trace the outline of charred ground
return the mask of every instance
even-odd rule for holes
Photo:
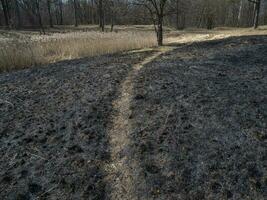
[[[267,123],[267,36],[245,36],[218,40],[181,45],[173,45],[174,49],[164,54],[142,67],[132,82],[133,90],[129,107],[131,111],[128,121],[132,128],[129,135],[129,145],[117,156],[125,158],[124,167],[129,163],[135,163],[135,169],[131,170],[133,189],[131,194],[126,194],[133,199],[265,199],[267,195]],[[0,199],[109,199],[113,181],[107,178],[109,171],[105,167],[112,162],[110,140],[111,118],[117,114],[112,103],[122,95],[121,90],[123,82],[132,70],[132,66],[141,62],[147,57],[153,55],[153,51],[141,51],[58,63],[38,68],[24,70],[0,75]],[[126,195],[112,190],[112,197],[121,198]],[[120,178],[119,173],[113,176]]]

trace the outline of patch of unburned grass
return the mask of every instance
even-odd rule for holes
[[[119,52],[124,51],[155,46],[156,44],[155,36],[153,32],[130,32],[108,33],[104,33],[93,31],[89,32],[56,33],[48,35],[38,35],[34,34],[30,35],[22,35],[18,37],[10,36],[4,36],[0,37],[0,71],[9,71],[14,69],[23,68],[36,65],[56,62],[62,60],[72,59]]]

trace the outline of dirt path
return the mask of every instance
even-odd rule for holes
[[[157,50],[153,55],[149,56],[139,63],[134,65],[132,69],[125,80],[121,85],[120,97],[113,102],[113,107],[116,112],[111,118],[112,120],[112,127],[109,133],[110,140],[111,162],[105,167],[108,175],[107,178],[107,182],[109,182],[111,186],[110,198],[115,200],[118,199],[137,199],[133,191],[134,174],[138,173],[138,165],[135,160],[133,160],[128,156],[130,155],[129,151],[130,141],[129,136],[131,133],[132,128],[130,123],[128,119],[130,119],[132,111],[130,105],[133,98],[133,85],[134,79],[136,79],[139,71],[147,64],[151,62],[163,54],[173,49],[174,48],[168,47],[164,47],[160,48],[157,48]]]

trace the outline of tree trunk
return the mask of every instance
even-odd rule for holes
[[[158,23],[157,27],[158,25],[157,32],[157,41],[159,46],[162,46],[163,44],[163,16],[158,16]]]
[[[214,28],[214,18],[213,14],[210,13],[210,10],[208,14],[207,13],[207,17],[206,21],[207,19],[207,24],[206,25],[208,30],[210,30]]]
[[[45,34],[45,30],[43,24],[41,15],[40,10],[40,4],[39,0],[37,0],[35,1],[36,5],[36,8],[39,25],[41,34],[42,33]]]
[[[9,21],[9,25],[12,25],[10,24],[11,16],[11,12],[9,11],[11,11],[10,7],[11,1],[7,0],[5,0],[6,4],[6,8]]]
[[[179,0],[176,0],[176,28],[178,31],[180,27],[179,26]]]
[[[90,5],[88,1],[87,4],[87,10],[86,8],[87,12],[87,24],[90,24],[91,18],[91,11],[90,13],[91,9],[90,11]]]
[[[114,26],[114,13],[112,11],[111,22],[111,30],[109,31],[113,32]]]
[[[238,17],[238,25],[239,27],[242,26],[242,14],[244,5],[244,1],[242,0],[240,0],[240,3]]]
[[[101,29],[103,33],[105,28],[104,15],[103,4],[103,0],[99,0],[99,26]]]
[[[47,6],[49,18],[49,23],[51,28],[53,28],[53,21],[51,13],[51,0],[47,0]]]
[[[8,7],[7,3],[9,3],[5,0],[1,0],[1,2],[4,14],[5,22],[5,24],[8,28],[9,26],[9,20]]]
[[[75,22],[75,27],[78,27],[78,19],[77,6],[77,0],[74,0],[74,8]]]
[[[20,7],[19,8],[18,0],[15,0],[15,9],[17,21],[16,28],[19,29],[21,28],[21,23],[22,25],[21,20]]]
[[[203,24],[203,19],[205,15],[205,9],[204,7],[201,11],[201,13],[199,15],[199,20],[197,26],[197,28],[201,28]]]
[[[259,18],[260,10],[261,0],[256,0],[255,6],[255,10],[254,23],[253,27],[254,25],[254,29],[257,29],[259,24]]]
[[[60,16],[60,25],[63,25],[63,5],[62,0],[59,0],[59,4]]]
[[[95,24],[94,15],[95,11],[94,13],[94,3],[95,2],[91,1],[91,6],[90,4],[91,12],[90,10],[91,15],[90,16],[91,20],[91,24]]]

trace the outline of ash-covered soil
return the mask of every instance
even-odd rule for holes
[[[241,199],[260,200],[267,199],[267,36],[256,37],[252,36],[198,43],[176,49],[148,65],[142,69],[135,83],[135,100],[132,106],[133,114],[131,122],[136,129],[132,135],[132,156],[138,161],[142,172],[137,176],[136,191],[139,199]]]
[[[127,107],[130,111],[127,127],[133,128],[127,134],[129,145],[117,156],[125,159],[124,166],[132,171],[124,173],[122,164],[121,174],[129,174],[132,186],[129,191],[124,184],[125,194],[118,194],[124,190],[111,191],[115,182],[119,185],[120,180],[107,179],[109,171],[105,167],[110,163],[116,167],[111,155],[110,134],[116,134],[116,129],[111,131],[113,121],[118,112],[112,103],[120,98],[122,88],[134,65],[153,55],[152,51],[121,54],[62,62],[47,66],[10,73],[0,74],[0,199],[19,199],[23,200],[42,199],[108,199],[112,196],[125,196],[130,190],[129,199],[167,199],[171,200],[182,199],[218,199],[263,200],[267,198],[267,36],[248,36],[176,46],[170,51],[144,66],[130,78],[125,87],[133,88]],[[135,169],[125,166],[128,163],[134,163]]]
[[[117,96],[121,83],[131,69],[132,64],[137,63],[153,52],[145,52],[120,55],[103,56],[92,59],[86,59],[64,62],[44,67],[4,74],[0,74],[0,199],[22,199],[105,199],[105,189],[106,185],[103,181],[103,174],[102,165],[109,160],[109,150],[107,132],[107,126],[112,110],[112,102]]]

